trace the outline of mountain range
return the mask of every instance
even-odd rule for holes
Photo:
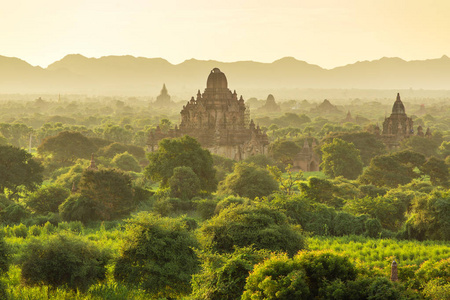
[[[33,66],[18,58],[0,56],[0,94],[23,93],[70,93],[94,95],[112,95],[157,97],[164,82],[172,95],[179,99],[185,99],[196,94],[199,88],[202,92],[206,85],[206,80],[209,73],[216,66],[227,75],[229,88],[247,96],[259,95],[258,91],[292,91],[292,94],[301,89],[417,89],[450,90],[450,58],[446,56],[436,59],[408,61],[398,58],[383,58],[371,61],[363,61],[331,69],[327,69],[290,57],[286,57],[270,63],[263,63],[251,61],[225,62],[190,59],[178,64],[172,64],[161,58],[150,58],[127,56],[107,56],[99,58],[88,58],[78,54],[71,54],[45,68]]]

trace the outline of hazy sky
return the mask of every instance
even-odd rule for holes
[[[77,53],[90,57],[127,54],[148,57],[162,57],[173,63],[179,63],[190,58],[226,61],[251,60],[265,62],[271,62],[287,55],[327,68],[352,63],[359,60],[371,60],[383,57],[400,57],[406,60],[436,58],[446,54],[450,56],[450,0],[241,0],[159,0],[19,0],[9,1],[3,0],[0,10],[0,55],[18,57],[34,65],[46,66],[68,54]]]

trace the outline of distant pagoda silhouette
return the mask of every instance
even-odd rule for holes
[[[159,96],[157,96],[156,100],[153,104],[157,106],[167,106],[172,104],[171,98],[169,94],[165,84],[163,84],[163,86]]]
[[[415,135],[413,127],[413,122],[412,118],[408,117],[406,113],[405,107],[400,97],[400,93],[397,93],[396,101],[394,102],[391,115],[384,120],[381,135],[382,140],[386,144],[388,148],[395,148],[399,146],[401,141],[411,136]],[[431,132],[428,127],[425,135],[421,126],[418,126],[416,135],[424,137],[431,137]],[[375,133],[379,135],[380,129],[377,124],[375,129]]]

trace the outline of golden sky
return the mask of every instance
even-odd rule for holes
[[[179,63],[190,58],[226,61],[251,60],[265,62],[271,62],[288,55],[327,68],[353,63],[359,60],[371,60],[383,57],[400,57],[407,60],[436,58],[446,54],[450,56],[450,0],[246,0],[159,0],[20,0],[8,1],[4,0],[0,9],[0,55],[18,57],[34,65],[46,66],[68,54],[78,53],[88,57],[99,57],[109,55],[129,55],[149,57],[162,57],[173,63]]]

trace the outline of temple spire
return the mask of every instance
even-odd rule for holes
[[[390,280],[394,282],[397,281],[398,281],[398,270],[397,263],[394,259],[391,265],[391,273]]]
[[[72,188],[71,187],[71,192],[72,194],[77,192],[77,190],[78,190],[76,186],[75,181],[73,181]]]
[[[91,159],[89,167],[86,169],[91,170],[98,170],[98,169],[95,163],[94,157],[94,153],[91,154]]]
[[[394,103],[392,110],[392,114],[405,114],[405,108],[401,100],[400,95],[398,92],[396,100]]]

